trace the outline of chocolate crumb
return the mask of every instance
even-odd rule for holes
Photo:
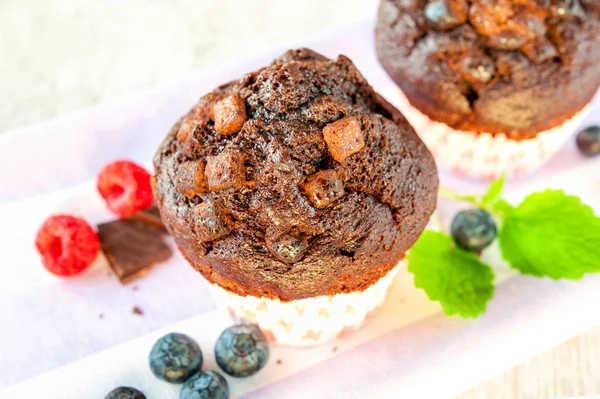
[[[132,310],[133,313],[137,315],[141,315],[140,316],[144,314],[144,313],[141,308],[137,307],[139,306],[134,306]]]
[[[276,364],[278,365],[282,364],[282,360],[281,359],[277,359]]]
[[[104,314],[102,313],[101,312],[98,316],[99,319],[103,319],[104,318]]]
[[[336,353],[338,351],[338,347],[336,346],[335,345],[332,349],[332,353]]]
[[[138,291],[139,287],[136,285],[135,284],[132,288],[132,291]]]

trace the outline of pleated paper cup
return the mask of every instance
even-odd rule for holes
[[[258,325],[268,341],[281,345],[292,346],[311,346],[331,342],[359,328],[381,306],[399,269],[407,263],[403,260],[379,280],[364,291],[339,294],[330,296],[321,296],[285,302],[275,299],[264,298],[251,296],[241,296],[228,291],[215,284],[209,284],[218,305],[225,307],[235,321],[249,323]]]
[[[409,101],[401,90],[397,89],[391,98],[396,99],[395,104],[413,127],[432,153],[439,168],[448,170],[458,175],[470,177],[488,181],[500,177],[503,173],[508,177],[515,177],[527,174],[540,168],[562,149],[575,130],[589,111],[589,105],[561,125],[546,131],[540,132],[535,138],[524,140],[514,140],[509,138],[504,134],[477,133],[452,129],[448,125],[434,121],[411,105]]]

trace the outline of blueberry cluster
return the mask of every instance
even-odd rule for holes
[[[192,338],[180,333],[169,333],[158,340],[153,347],[149,356],[150,369],[157,378],[172,383],[184,383],[180,392],[180,399],[229,399],[229,387],[225,378],[217,371],[202,371],[203,357],[200,347]],[[215,346],[215,357],[219,366],[227,374],[233,377],[247,377],[255,374],[266,365],[269,355],[269,348],[261,331],[255,325],[235,325],[225,330],[218,339]],[[127,387],[119,387],[109,393],[104,399],[145,399],[144,394],[136,389]]]

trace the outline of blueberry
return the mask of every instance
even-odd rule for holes
[[[267,343],[262,333],[256,326],[250,325],[236,325],[225,330],[218,339],[215,346],[215,355],[217,363],[224,372],[234,377],[245,377],[250,376],[258,372],[267,362],[269,355],[269,351]]]
[[[226,380],[216,371],[200,371],[189,378],[184,384],[180,392],[180,399],[229,399],[229,388]]]
[[[578,148],[583,155],[587,157],[591,157],[596,156],[600,154],[600,126],[591,126],[580,132],[576,137],[576,141]]]
[[[136,389],[128,387],[118,387],[110,392],[104,399],[146,399],[146,396],[141,392]]]
[[[480,252],[492,243],[496,236],[497,232],[496,224],[490,214],[481,209],[473,209],[459,212],[454,218],[451,225],[451,233],[456,245],[466,250],[474,252]]]
[[[191,375],[200,370],[203,360],[201,349],[195,341],[186,335],[178,333],[170,333],[159,339],[151,350],[149,358],[150,362],[150,368],[156,377],[171,383],[181,383],[187,380]]]

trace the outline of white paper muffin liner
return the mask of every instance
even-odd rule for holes
[[[225,307],[234,320],[257,324],[269,342],[290,346],[307,346],[323,344],[333,341],[358,328],[381,306],[396,275],[400,268],[405,266],[405,260],[402,261],[382,278],[364,291],[340,294],[329,296],[321,296],[285,302],[275,299],[263,298],[251,296],[241,296],[230,292],[215,284],[209,284],[215,300],[219,306]]]
[[[442,169],[446,169],[460,176],[466,176],[486,180],[493,180],[504,174],[508,177],[514,177],[524,175],[540,168],[562,148],[588,112],[589,105],[561,125],[546,131],[540,132],[535,138],[517,141],[509,138],[503,134],[476,133],[465,131],[454,130],[445,124],[434,121],[411,105],[409,101],[399,88],[390,98],[396,100],[394,103],[413,127],[432,153],[438,166]]]

